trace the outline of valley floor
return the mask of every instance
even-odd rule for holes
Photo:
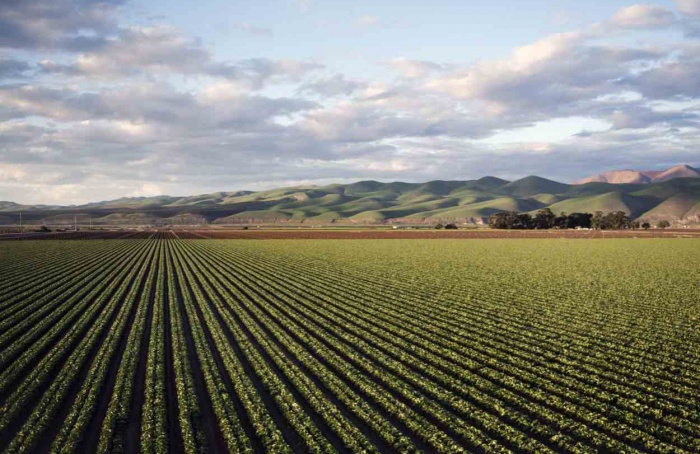
[[[267,227],[258,229],[154,229],[71,231],[42,233],[38,232],[13,233],[0,235],[0,240],[97,240],[120,239],[252,239],[257,240],[280,239],[309,239],[313,240],[330,239],[506,239],[542,239],[553,238],[576,239],[653,238],[700,238],[700,229],[599,230],[498,230],[483,228],[461,229],[457,230],[417,229],[404,228],[400,229],[377,228],[371,229],[354,228],[350,229],[336,228],[290,228],[278,229]]]

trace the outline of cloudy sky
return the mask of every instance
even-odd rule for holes
[[[432,179],[467,179],[490,175],[512,179],[534,174],[565,181],[616,168],[658,169],[681,163],[700,165],[700,0],[670,0],[641,5],[615,0],[370,1],[322,0],[172,0],[1,0],[0,5],[0,199],[26,203],[71,204],[129,196],[188,195],[217,191],[375,179],[385,181],[426,181]]]

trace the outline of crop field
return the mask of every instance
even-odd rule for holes
[[[417,229],[365,228],[348,229],[338,228],[306,228],[218,229],[162,229],[117,231],[119,230],[98,230],[51,232],[31,232],[8,234],[0,234],[0,241],[29,240],[96,240],[119,239],[207,239],[290,240],[294,239],[315,240],[421,239],[602,239],[625,238],[700,238],[700,229],[668,229],[582,230],[569,229],[529,230],[498,230],[486,228],[461,229],[457,230],[426,228]]]
[[[144,239],[0,242],[0,452],[275,452],[611,452],[700,453],[700,242],[696,239],[603,239],[379,240],[190,240],[162,234]]]

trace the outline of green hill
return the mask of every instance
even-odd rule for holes
[[[681,219],[687,215],[698,203],[697,197],[687,193],[681,193],[672,196],[662,202],[650,210],[642,214],[640,218],[652,220],[672,219],[676,220]]]
[[[172,223],[183,217],[221,224],[304,222],[354,224],[397,222],[418,222],[431,223],[439,221],[484,223],[490,215],[500,211],[533,212],[546,206],[556,213],[565,212],[625,211],[634,218],[681,220],[700,220],[700,179],[680,178],[649,184],[615,184],[595,182],[577,185],[570,185],[534,176],[511,182],[492,177],[463,181],[438,180],[421,183],[363,181],[351,184],[311,185],[280,188],[257,192],[249,191],[223,192],[183,197],[166,196],[125,198],[79,206],[56,207],[19,205],[11,202],[0,202],[0,210],[8,223],[17,223],[21,210],[24,222],[37,224],[69,219],[75,214],[102,224]]]
[[[564,212],[568,213],[579,212],[587,212],[592,213],[596,211],[608,212],[615,211],[623,211],[634,218],[652,208],[654,202],[649,202],[648,199],[633,197],[620,192],[611,192],[600,195],[575,198],[566,200],[550,205],[550,209],[556,213]]]
[[[535,176],[529,176],[522,179],[504,185],[496,189],[496,191],[505,194],[521,197],[528,197],[543,193],[554,194],[562,193],[569,189],[569,185]]]

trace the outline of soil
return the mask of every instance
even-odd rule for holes
[[[111,231],[98,231],[47,233],[31,233],[20,236],[13,235],[4,237],[0,234],[0,240],[65,240],[148,239],[253,239],[257,240],[292,239],[429,239],[532,239],[555,238],[578,239],[631,238],[700,238],[700,229],[690,229],[610,230],[606,231],[596,230],[502,230],[480,229],[444,230],[420,229],[346,229],[270,229],[263,228],[251,230],[235,229],[227,230],[221,229],[203,230],[157,230],[133,232]]]

